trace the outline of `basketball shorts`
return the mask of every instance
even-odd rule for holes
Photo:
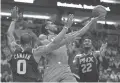
[[[64,65],[56,64],[58,65],[49,66],[45,69],[44,73],[43,82],[77,82],[76,79],[73,74],[72,74],[70,69],[68,65]]]

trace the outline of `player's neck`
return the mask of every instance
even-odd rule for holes
[[[91,51],[91,49],[89,48],[85,49],[84,52],[85,54],[89,54]]]
[[[23,49],[30,48],[30,45],[28,44],[22,46]]]

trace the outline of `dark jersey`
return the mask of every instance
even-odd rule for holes
[[[95,57],[94,57],[92,53],[88,55],[83,55],[80,57],[79,58],[79,71],[80,81],[83,82],[97,82],[98,80],[98,74],[97,63],[96,65],[97,61]]]
[[[37,80],[38,72],[38,68],[37,70],[38,65],[34,58],[32,53],[32,49],[30,48],[25,49],[27,50],[21,51],[23,50],[19,47],[20,48],[16,48],[16,49],[10,61],[9,60],[10,63],[13,75],[13,81],[20,82],[33,82]]]

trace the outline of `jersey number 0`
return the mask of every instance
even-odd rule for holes
[[[17,73],[20,74],[25,74],[26,72],[26,61],[24,60],[18,60],[17,63]],[[22,67],[22,68],[21,69],[21,67]]]

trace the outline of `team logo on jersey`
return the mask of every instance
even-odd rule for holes
[[[79,63],[80,61],[80,65],[82,63],[90,62],[94,62],[93,57],[89,57],[85,58],[80,59]]]

